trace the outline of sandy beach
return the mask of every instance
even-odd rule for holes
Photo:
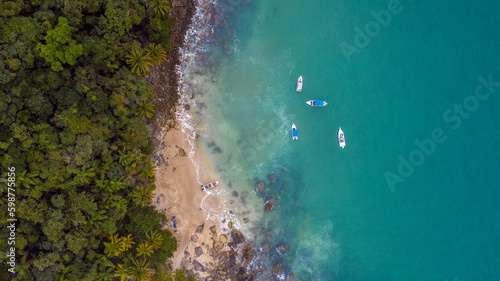
[[[200,244],[208,245],[213,238],[209,231],[205,231],[199,232],[199,226],[203,226],[204,229],[209,229],[216,223],[206,219],[207,215],[201,207],[202,201],[208,194],[200,189],[200,184],[197,180],[197,171],[193,161],[189,158],[190,146],[186,138],[186,134],[178,128],[174,128],[166,133],[161,140],[164,147],[160,152],[166,162],[158,167],[156,173],[156,184],[157,188],[154,193],[153,203],[158,210],[165,213],[168,219],[175,216],[176,229],[170,224],[165,227],[171,231],[178,241],[178,247],[170,261],[174,268],[179,268],[186,252],[190,252],[189,242],[196,242]],[[213,196],[209,195],[203,202],[204,209],[218,209],[218,200]],[[200,175],[202,182],[209,182],[215,179],[215,175],[206,168]],[[205,162],[201,160],[203,166],[207,167]],[[195,238],[193,236],[198,228]]]

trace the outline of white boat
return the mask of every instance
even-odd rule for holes
[[[327,102],[326,102],[322,100],[310,100],[305,103],[311,106],[318,107],[322,107],[327,105]]]
[[[292,124],[292,138],[293,140],[297,140],[298,138],[297,130],[295,124]]]
[[[303,80],[301,75],[298,79],[296,91],[299,92],[301,92],[303,84]]]
[[[218,181],[214,181],[208,184],[203,186],[202,184],[201,189],[203,191],[204,191],[217,186],[219,183]]]
[[[345,146],[345,139],[344,134],[341,128],[339,126],[338,136],[339,142],[339,146],[342,148],[346,147]]]

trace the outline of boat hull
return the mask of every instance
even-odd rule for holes
[[[297,130],[295,124],[292,124],[292,140],[297,140],[298,138]]]
[[[214,181],[206,185],[202,186],[201,185],[201,190],[204,191],[205,191],[212,188],[216,187],[219,183],[218,181]]]
[[[343,132],[341,128],[339,126],[338,136],[339,142],[339,146],[342,148],[346,147],[345,146],[345,137]]]
[[[302,76],[301,75],[298,79],[296,90],[297,92],[301,92],[303,84]]]
[[[307,104],[314,107],[323,107],[327,105],[327,102],[326,102],[322,100],[309,100],[311,101],[307,101],[306,104]]]

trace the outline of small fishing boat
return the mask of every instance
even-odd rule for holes
[[[327,105],[327,102],[326,102],[322,100],[310,100],[305,103],[311,106],[318,107],[322,107]]]
[[[203,186],[202,184],[201,189],[203,191],[204,191],[217,186],[219,183],[218,181],[214,181],[208,184]]]
[[[301,75],[298,79],[296,90],[297,92],[301,92],[303,84],[303,80]]]
[[[344,134],[341,128],[339,126],[338,136],[339,142],[339,146],[342,148],[346,147],[345,146],[345,141]]]
[[[292,138],[293,140],[297,140],[298,138],[297,130],[295,124],[292,124]]]

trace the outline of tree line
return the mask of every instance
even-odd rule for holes
[[[1,270],[0,280],[141,280],[195,280],[182,270],[173,271],[164,264],[177,248],[177,241],[168,230],[162,230],[161,222],[168,219],[151,206],[155,179],[155,167],[148,157],[154,150],[145,121],[152,121],[156,116],[151,86],[144,76],[154,64],[161,63],[171,46],[169,34],[171,2],[164,0],[89,0],[69,1],[47,0],[17,0],[13,1],[0,1],[0,151],[2,206],[0,227],[5,230],[7,219],[11,218],[7,212],[8,168],[15,167],[16,274],[7,272],[8,231],[0,231]]]

